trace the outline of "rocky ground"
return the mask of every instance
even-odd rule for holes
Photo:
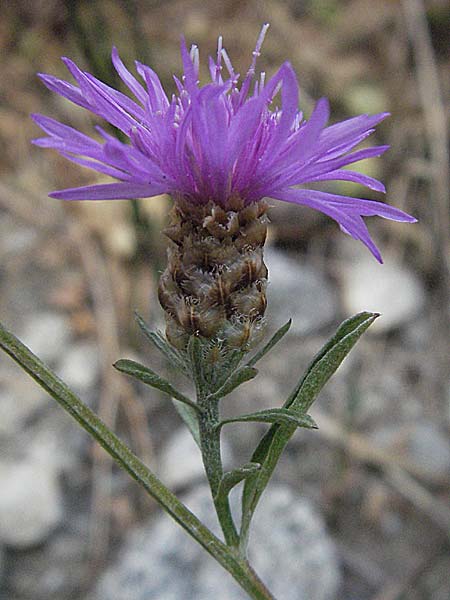
[[[415,213],[421,221],[412,234],[392,225],[375,224],[374,231],[386,259],[383,267],[325,220],[281,206],[271,208],[271,237],[266,254],[270,275],[268,315],[272,330],[292,317],[292,329],[276,350],[261,361],[259,376],[223,404],[225,414],[249,412],[281,404],[316,351],[344,317],[366,308],[383,314],[322,393],[312,412],[320,430],[298,432],[291,441],[257,514],[251,545],[253,564],[280,600],[449,600],[450,469],[448,356],[446,274],[441,258],[445,242],[439,232],[439,198],[428,151],[430,147],[416,90],[420,76],[408,55],[407,18],[390,2],[368,22],[365,2],[358,0],[339,8],[332,2],[322,2],[324,13],[311,15],[290,2],[273,2],[257,22],[270,19],[278,44],[285,34],[284,59],[291,51],[295,68],[304,72],[306,89],[315,96],[330,95],[337,111],[345,114],[360,110],[354,103],[382,100],[394,108],[394,128],[382,133],[394,146],[384,168],[392,203]],[[56,57],[78,48],[56,2],[48,3],[45,14],[30,13],[17,2],[16,36],[12,34],[12,13],[4,21],[2,42],[5,76],[0,86],[5,103],[0,112],[1,169],[0,200],[0,318],[106,420],[192,509],[214,527],[200,456],[167,397],[131,383],[110,367],[118,357],[137,358],[168,377],[180,379],[139,336],[131,315],[136,307],[156,328],[161,326],[161,313],[155,295],[155,280],[164,263],[164,247],[160,233],[168,202],[164,197],[142,207],[146,229],[132,217],[129,204],[65,206],[45,198],[49,189],[80,183],[80,171],[49,155],[31,153],[27,142],[36,132],[25,118],[31,110],[56,111],[84,127],[85,117],[51,101],[32,82],[35,70],[55,71]],[[57,405],[4,355],[0,357],[0,594],[1,600],[170,600],[243,599],[233,582],[108,459]],[[213,2],[209,12],[199,3],[172,3],[151,9],[141,23],[147,35],[157,39],[163,55],[153,57],[158,65],[175,62],[171,29],[184,14],[185,34],[207,43],[219,24],[245,46],[245,24],[255,21],[254,2],[226,10]],[[241,424],[224,429],[224,456],[229,468],[247,461],[265,426]],[[433,37],[434,60],[441,70],[448,61],[441,48],[440,3],[435,1],[427,14]],[[297,58],[294,32],[306,41],[302,58]],[[364,33],[358,37],[347,25],[349,13]],[[275,43],[268,42],[269,61],[279,62]],[[330,68],[333,44],[341,53]],[[45,41],[47,52],[36,62]],[[347,97],[345,80],[354,91]],[[118,16],[120,3],[110,3]],[[338,83],[331,75],[338,68]]]

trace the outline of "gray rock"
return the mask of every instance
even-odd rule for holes
[[[269,272],[269,284],[267,292],[268,302],[267,314],[270,325],[277,328],[283,325],[291,317],[293,321],[290,333],[304,335],[320,329],[333,321],[338,313],[338,304],[336,294],[329,282],[322,273],[312,267],[301,263],[300,259],[294,260],[284,253],[269,247],[265,253],[265,259]]]
[[[385,425],[374,431],[371,436],[374,444],[386,451],[405,457],[421,471],[427,474],[428,478],[439,480],[448,477],[450,473],[450,441],[442,429],[432,422],[423,421],[410,425],[406,425],[401,428],[393,425]]]
[[[154,523],[143,526],[131,534],[117,563],[108,569],[100,581],[94,596],[95,600],[109,600],[113,597],[123,600],[208,600],[246,600],[247,596],[227,573],[179,528],[164,515]],[[285,600],[331,600],[336,598],[340,577],[333,546],[325,530],[323,521],[306,499],[297,496],[287,487],[272,487],[263,498],[254,522],[251,543],[251,562],[276,597]],[[187,505],[210,527],[217,530],[208,489],[201,487],[186,498]]]
[[[67,318],[62,315],[48,312],[34,313],[26,323],[19,337],[35,354],[45,362],[54,363],[59,360],[65,349],[69,341],[70,335],[70,327]]]
[[[186,426],[181,426],[169,439],[163,449],[161,455],[159,462],[158,472],[161,478],[168,487],[175,489],[179,489],[197,484],[200,481],[206,481],[206,478],[200,450],[192,437]],[[225,468],[229,466],[231,462],[231,450],[229,445],[224,439],[222,442],[222,456]]]
[[[378,319],[368,332],[378,332],[391,330],[409,321],[419,313],[424,306],[425,296],[423,285],[416,275],[401,264],[385,256],[385,264],[380,265],[371,257],[362,256],[356,260],[344,262],[343,283],[343,299],[345,310],[349,315],[365,310],[381,313],[382,318]]]
[[[99,374],[99,368],[98,349],[95,343],[85,341],[73,344],[65,351],[62,358],[58,369],[58,373],[62,380],[70,387],[79,392],[85,392],[90,390],[95,384]]]
[[[30,250],[38,239],[38,231],[24,226],[23,225],[19,226],[16,220],[3,211],[0,223],[0,253],[4,260],[13,256]]]
[[[415,425],[411,430],[408,437],[407,448],[411,461],[424,471],[437,478],[450,476],[450,441],[441,429],[433,423],[429,422],[422,422]]]
[[[62,517],[62,501],[56,473],[52,465],[47,464],[34,457],[29,457],[21,461],[7,461],[0,463],[0,541],[16,548],[25,548],[43,542],[59,523]]]
[[[1,365],[0,372],[0,408],[1,412],[0,427],[0,437],[9,438],[16,436],[26,423],[28,419],[32,417],[44,406],[48,403],[49,396],[26,374],[13,364],[6,363]]]
[[[4,575],[9,591],[15,594],[18,599],[47,600],[64,600],[70,598],[85,598],[82,589],[86,584],[86,579],[89,575],[90,564],[86,562],[86,550],[89,539],[89,520],[81,518],[70,513],[63,527],[59,528],[44,545],[24,551],[14,552],[14,559],[9,561],[10,570]]]

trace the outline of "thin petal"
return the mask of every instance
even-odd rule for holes
[[[129,71],[125,66],[120,57],[117,48],[113,46],[112,53],[112,61],[115,68],[119,76],[122,80],[133,93],[138,100],[145,106],[148,96],[143,87]]]
[[[181,41],[181,53],[184,72],[184,83],[187,89],[191,94],[195,93],[197,85],[198,79],[198,72],[196,72],[195,66],[187,48],[185,39],[182,36]]]
[[[386,191],[384,184],[376,179],[366,175],[353,171],[341,169],[342,170],[337,170],[311,178],[308,182],[318,181],[339,180],[348,181],[358,183],[378,192],[385,193]]]
[[[278,191],[273,197],[283,201],[305,205],[324,213],[336,220],[344,231],[365,244],[380,263],[381,256],[360,216],[380,216],[392,220],[408,222],[414,222],[416,219],[400,210],[380,202],[330,194],[313,190],[291,189]]]
[[[159,185],[131,183],[114,183],[112,184],[103,184],[64,189],[49,193],[49,197],[66,200],[102,200],[142,198],[155,196],[168,191]]]
[[[80,106],[89,110],[91,109],[91,104],[84,98],[80,89],[66,81],[60,79],[50,75],[38,73],[38,76],[48,89],[64,97],[75,104]]]

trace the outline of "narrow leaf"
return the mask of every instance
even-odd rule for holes
[[[185,375],[190,379],[190,374],[182,357],[177,350],[170,345],[164,338],[160,332],[152,332],[142,317],[135,311],[135,319],[139,327],[146,337],[166,358],[173,367]]]
[[[318,429],[317,425],[310,415],[298,415],[291,411],[283,408],[278,409],[269,409],[236,417],[223,420],[218,423],[216,427],[220,428],[225,424],[237,422],[251,422],[276,423],[312,429]]]
[[[244,383],[252,379],[257,375],[258,371],[255,367],[243,366],[232,373],[221,388],[215,392],[212,396],[217,399],[222,398],[230,393],[239,386]]]
[[[297,396],[304,382],[310,373],[321,359],[329,353],[331,349],[337,345],[341,340],[354,331],[361,325],[368,324],[364,329],[364,332],[379,315],[377,313],[361,312],[343,321],[332,338],[327,342],[315,356],[309,365],[303,376],[293,390],[284,405],[285,408],[289,407]]]
[[[201,448],[200,436],[199,427],[197,416],[197,412],[193,408],[186,404],[181,402],[173,397],[172,401],[179,415],[187,426],[199,448]]]
[[[224,474],[220,482],[216,498],[223,496],[227,497],[232,488],[248,477],[253,474],[261,468],[261,465],[257,463],[249,462],[238,468]]]
[[[329,342],[323,347],[313,360],[306,372],[283,406],[298,415],[304,415],[324,386],[362,335],[379,315],[374,313],[363,312],[343,322]],[[262,438],[252,457],[252,461],[261,463],[262,468],[256,475],[245,482],[242,500],[242,511],[243,515],[241,532],[242,544],[246,543],[250,522],[260,497],[267,484],[286,445],[295,430],[295,426],[275,423]]]
[[[165,379],[157,374],[147,367],[132,360],[124,359],[119,359],[113,366],[118,370],[142,382],[167,394],[188,405],[194,409],[200,411],[199,407],[182,393],[177,390]]]
[[[309,408],[319,393],[349,353],[361,336],[375,320],[380,314],[366,312],[344,322],[332,339],[332,343],[326,346],[326,350],[319,354],[308,369],[306,374],[303,378],[296,394],[291,394],[292,399],[288,407],[297,412],[306,412]]]
[[[264,347],[260,350],[247,362],[247,366],[253,366],[275,346],[284,336],[290,328],[292,322],[291,318],[290,320],[274,333],[274,334]]]

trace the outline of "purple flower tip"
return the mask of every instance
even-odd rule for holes
[[[126,135],[130,141],[125,144],[99,127],[100,142],[48,117],[32,114],[33,119],[48,136],[32,140],[36,145],[53,148],[72,161],[114,178],[120,182],[75,188],[52,192],[51,197],[69,200],[98,200],[149,197],[164,193],[182,196],[193,204],[205,203],[211,200],[225,208],[236,195],[249,204],[268,197],[313,208],[326,214],[338,222],[342,230],[365,244],[380,262],[381,257],[367,230],[363,217],[376,215],[392,220],[414,222],[414,218],[384,203],[298,187],[318,181],[341,180],[355,182],[379,192],[386,190],[380,181],[344,167],[367,158],[380,156],[389,146],[375,146],[354,150],[389,113],[362,115],[328,126],[329,104],[325,98],[318,101],[309,119],[305,120],[298,108],[299,91],[296,76],[288,61],[266,82],[264,72],[258,79],[255,73],[256,63],[268,25],[264,25],[254,50],[252,63],[241,83],[219,38],[216,58],[209,61],[210,83],[199,86],[199,52],[195,45],[189,51],[183,38],[181,44],[183,75],[181,80],[175,78],[178,93],[168,98],[156,73],[148,66],[136,62],[136,69],[141,82],[124,66],[115,47],[112,51],[112,64],[134,99],[112,88],[76,66],[70,59],[62,58],[77,85],[44,74],[38,75],[49,89],[103,118]],[[273,106],[273,100],[280,94],[279,106]]]

